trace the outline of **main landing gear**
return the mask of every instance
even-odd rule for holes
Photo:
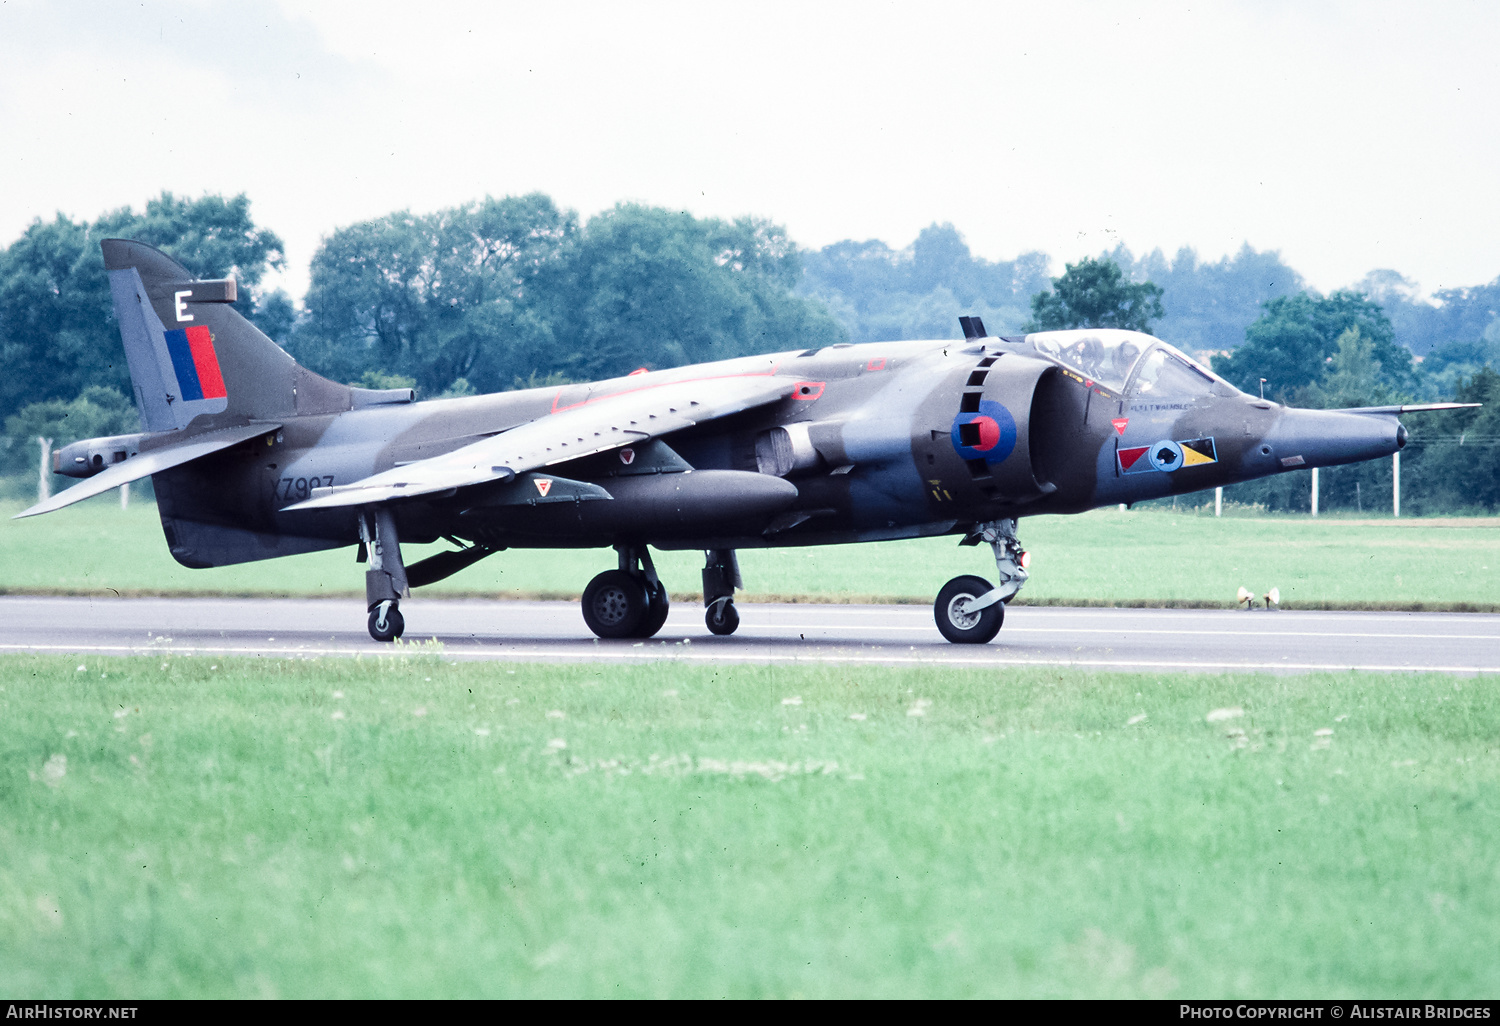
[[[357,521],[363,550],[368,555],[369,564],[366,574],[366,594],[369,613],[368,630],[373,639],[380,642],[391,642],[400,637],[404,630],[404,619],[399,610],[399,599],[410,595],[408,579],[400,551],[394,517],[387,507],[374,507],[361,511]]]
[[[993,639],[1003,625],[1005,605],[1021,588],[1029,577],[1027,566],[1029,560],[1016,535],[1016,522],[1013,518],[979,524],[960,544],[971,545],[984,541],[990,544],[994,552],[1000,583],[992,588],[984,578],[968,575],[951,579],[938,594],[934,607],[935,620],[939,630],[949,642],[983,644]]]
[[[670,607],[668,592],[657,576],[646,545],[621,544],[616,546],[619,557],[619,569],[602,572],[590,581],[582,596],[582,613],[588,628],[601,638],[650,638],[659,632],[665,623]]]
[[[619,568],[598,574],[585,589],[582,598],[582,613],[588,628],[601,638],[651,638],[664,626],[670,606],[667,590],[657,576],[646,544],[621,544],[615,546],[619,556]],[[707,550],[703,581],[707,628],[715,635],[725,636],[734,633],[741,620],[732,600],[735,589],[742,586],[736,555],[733,549]]]

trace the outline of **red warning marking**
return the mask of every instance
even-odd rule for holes
[[[1111,421],[1113,426],[1119,435],[1123,435],[1128,424],[1128,418],[1116,418]]]
[[[619,458],[623,465],[629,465],[633,463],[636,454],[632,448],[627,447],[619,450]]]
[[[629,373],[627,376],[636,376],[648,373],[649,369],[643,366]]]
[[[1122,470],[1129,470],[1148,450],[1150,446],[1145,446],[1119,450],[1118,455]]]
[[[885,368],[886,362],[886,358],[876,358],[868,361],[866,371],[879,371]]]
[[[535,484],[539,494],[543,497],[547,496],[553,483],[553,479],[535,479]]]
[[[815,400],[822,395],[825,387],[825,382],[799,382],[794,388],[793,399],[809,401]]]

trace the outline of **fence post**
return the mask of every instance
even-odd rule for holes
[[[1393,517],[1399,518],[1400,514],[1400,453],[1393,453],[1393,491],[1392,495],[1393,503]]]
[[[40,458],[38,488],[38,502],[44,501],[50,498],[50,461],[53,439],[44,437],[38,435],[37,440],[40,446]]]
[[[120,503],[122,511],[128,509],[130,494],[130,484],[127,482],[120,487]]]
[[[1319,515],[1319,468],[1315,467],[1311,471],[1311,514],[1314,518]]]
[[[1215,516],[1220,518],[1222,511],[1223,488],[1220,486],[1215,488]]]

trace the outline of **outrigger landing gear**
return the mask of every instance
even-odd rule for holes
[[[706,565],[702,575],[707,627],[714,635],[725,636],[733,634],[739,625],[740,619],[733,601],[734,589],[743,587],[735,551],[731,549],[706,550]]]
[[[374,641],[392,642],[404,632],[404,619],[399,611],[399,599],[409,595],[408,579],[400,551],[394,518],[388,507],[378,506],[361,512],[358,518],[361,546],[368,556],[369,564],[366,574],[366,594],[369,613],[368,630]]]
[[[658,633],[664,625],[670,608],[670,600],[664,585],[657,576],[647,546],[622,543],[615,546],[619,556],[619,568],[598,574],[587,586],[582,596],[582,611],[587,627],[601,638],[649,638]]]
[[[993,639],[1003,625],[1005,605],[1021,588],[1029,577],[1026,565],[1029,560],[1017,537],[1015,519],[1004,519],[980,524],[960,544],[971,545],[984,541],[991,545],[995,556],[1000,583],[992,588],[984,578],[966,575],[951,579],[939,593],[933,609],[939,631],[952,643],[986,643]]]

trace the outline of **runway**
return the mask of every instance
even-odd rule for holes
[[[976,668],[1051,666],[1106,670],[1199,672],[1432,671],[1466,675],[1500,673],[1500,615],[1484,614],[1115,609],[1013,606],[998,639],[984,646],[954,646],[941,639],[927,606],[743,605],[740,631],[726,639],[709,635],[697,604],[674,604],[663,632],[648,642],[600,641],[587,632],[575,603],[451,601],[405,600],[406,644],[438,640],[444,658],[465,660],[807,664],[939,665]],[[366,611],[358,600],[272,599],[67,598],[0,596],[0,652],[47,652],[110,655],[160,653],[294,657],[390,655],[393,647],[372,642],[365,630]]]

